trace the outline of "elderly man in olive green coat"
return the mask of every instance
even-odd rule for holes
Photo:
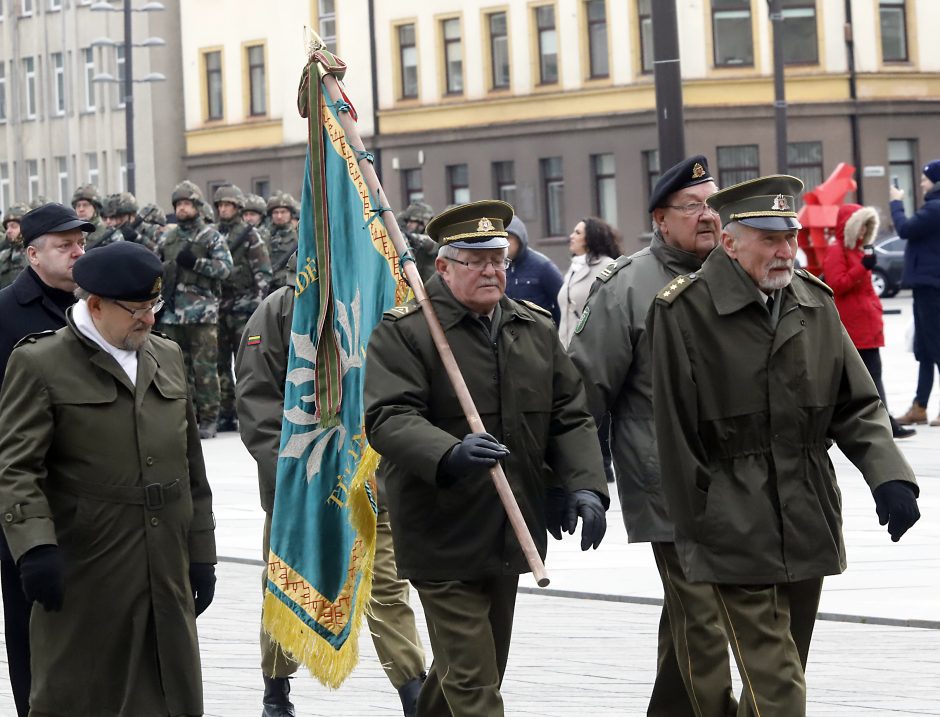
[[[195,618],[212,600],[216,559],[211,498],[179,346],[150,332],[159,302],[161,266],[154,254],[138,244],[118,242],[79,258],[72,271],[83,297],[67,314],[68,324],[58,331],[27,338],[12,353],[0,397],[0,514],[13,556],[19,561],[26,597],[39,603],[31,615],[32,676],[31,717],[110,715],[116,717],[186,717],[203,714],[202,681]]]
[[[427,226],[428,234],[442,245],[427,291],[487,432],[472,433],[416,302],[389,311],[372,334],[367,353],[365,389],[365,428],[371,444],[381,455],[399,574],[410,579],[420,595],[428,624],[434,660],[418,700],[418,716],[499,717],[505,713],[499,689],[508,656],[518,576],[529,569],[487,471],[499,459],[539,553],[546,554],[546,497],[550,468],[569,492],[563,519],[554,513],[548,524],[558,538],[562,521],[571,533],[582,517],[582,550],[597,546],[603,536],[608,497],[595,424],[589,414],[580,377],[564,351],[550,315],[541,308],[505,298],[508,241],[505,230],[513,210],[503,202],[487,201],[457,206],[438,215]]]
[[[756,714],[804,717],[806,700],[804,666],[809,644],[797,645],[790,624],[795,601],[809,601],[815,610],[824,577],[846,570],[840,495],[827,451],[832,440],[861,472],[872,491],[878,516],[895,541],[919,518],[913,472],[893,442],[887,414],[869,374],[840,321],[830,290],[814,276],[793,267],[798,224],[794,207],[803,182],[793,177],[775,176],[753,180],[716,192],[706,201],[720,213],[723,229],[720,248],[710,255],[699,272],[677,278],[660,291],[646,322],[653,359],[653,391],[661,474],[681,566],[688,581],[712,584],[744,684],[744,696]]]

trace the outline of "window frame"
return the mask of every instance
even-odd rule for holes
[[[910,41],[908,29],[907,14],[908,5],[906,0],[879,0],[878,5],[878,22],[880,43],[881,61],[887,64],[902,64],[910,62]],[[903,49],[903,57],[897,57],[887,58],[885,55],[885,36],[884,19],[883,14],[886,7],[899,9],[901,24],[900,30]]]
[[[564,161],[562,156],[553,156],[551,157],[544,157],[539,160],[544,210],[543,218],[546,236],[561,236],[565,234],[564,213]],[[559,174],[549,174],[551,163],[557,160],[558,164]],[[560,197],[560,203],[557,207],[557,217],[553,217],[554,197]]]
[[[323,41],[327,44],[327,48],[334,53],[338,53],[337,40],[338,35],[337,30],[336,3],[335,0],[317,0],[317,27],[318,33]],[[323,32],[323,26],[325,22],[333,22],[333,35],[328,35]],[[324,12],[322,6],[324,2],[332,2],[332,12]]]
[[[67,205],[70,199],[69,188],[70,184],[69,179],[68,162],[68,158],[64,156],[55,156],[57,177],[58,201],[62,204]]]
[[[711,9],[712,63],[715,68],[754,68],[755,47],[753,29],[754,14],[753,14],[750,0],[737,0],[743,6],[739,9],[717,8],[714,0],[711,1]],[[733,13],[746,13],[747,19],[747,30],[750,37],[750,62],[720,62],[718,57],[719,49],[719,35],[717,31],[717,24],[720,16],[728,16]]]
[[[7,121],[7,92],[6,61],[0,58],[0,124],[5,124]],[[2,5],[2,0],[0,0],[0,5]]]
[[[34,0],[20,0],[19,5],[19,12],[18,17],[23,18],[31,17],[35,14]]]
[[[536,55],[535,59],[538,70],[538,78],[537,87],[550,87],[557,86],[560,81],[560,48],[558,40],[558,32],[557,9],[554,3],[545,3],[532,7],[536,44],[535,42]],[[543,40],[546,33],[553,33],[555,49],[554,55],[555,59],[554,79],[546,79],[546,55],[543,49]],[[552,11],[552,25],[543,27],[540,23],[539,11],[549,7]]]
[[[515,162],[512,160],[500,160],[491,162],[491,168],[493,179],[494,197],[502,201],[505,201],[516,208],[517,200],[518,185],[515,172]],[[500,169],[505,167],[509,168],[509,178],[501,176]]]
[[[52,96],[52,115],[60,117],[67,113],[65,73],[65,52],[54,52],[50,54],[50,66],[52,70],[53,80],[51,84]]]
[[[458,164],[445,165],[445,171],[447,186],[447,190],[448,204],[454,205],[466,203],[471,201],[470,179],[469,166],[467,163],[456,163]],[[455,174],[462,169],[466,174],[464,183],[458,183],[455,179]],[[466,190],[466,199],[458,199],[457,192],[461,190]]]
[[[460,15],[441,18],[439,24],[442,51],[443,69],[442,75],[444,95],[450,97],[463,96],[465,90],[463,38],[463,26]],[[451,70],[451,61],[449,54],[452,46],[456,46],[459,54],[459,72],[452,77]],[[458,37],[455,39],[447,37],[448,28],[454,22],[458,30]],[[452,82],[455,78],[458,81],[453,84],[459,84],[459,87],[452,87]]]
[[[403,205],[406,207],[415,201],[424,201],[423,174],[421,167],[411,167],[402,169],[401,177],[402,181],[402,189]],[[412,185],[410,179],[416,176],[418,180],[417,185]]]
[[[267,45],[264,40],[247,41],[243,45],[244,77],[244,106],[246,118],[254,118],[265,117],[269,115],[268,86],[267,80],[268,74],[268,60]],[[260,66],[261,80],[260,98],[262,106],[260,113],[255,106],[255,91],[256,87],[254,73]],[[261,59],[260,64],[252,62],[252,55],[254,50],[260,50]]]
[[[39,114],[37,88],[38,64],[35,56],[22,57],[23,76],[24,106],[24,120],[36,120]]]
[[[26,166],[28,202],[31,202],[41,194],[41,181],[39,159],[27,159],[25,162]]]
[[[85,83],[84,112],[93,112],[97,110],[97,100],[95,92],[95,84],[93,80],[95,74],[94,47],[90,47],[82,48]]]
[[[802,140],[787,142],[788,164],[789,173],[801,179],[804,183],[804,191],[810,191],[825,180],[824,145],[821,140]],[[794,158],[793,153],[801,146],[816,145],[819,150],[819,162],[801,161]],[[818,179],[815,183],[808,181],[806,175],[812,170],[818,170]]]
[[[646,195],[645,199],[647,204],[652,196],[653,190],[661,175],[661,167],[658,147],[653,149],[645,150],[641,151],[643,172],[644,172]]]
[[[594,80],[609,79],[611,75],[610,66],[609,25],[607,0],[583,0],[584,21],[585,21],[588,80]],[[604,41],[604,54],[606,68],[602,73],[595,68],[594,36],[593,29],[598,25],[602,25]],[[589,5],[598,2],[603,9],[604,15],[603,20],[591,20]]]
[[[224,74],[224,51],[222,47],[213,47],[200,50],[202,74],[201,72],[203,117],[204,121],[213,123],[225,121],[225,97]],[[218,74],[218,83],[219,95],[218,102],[220,111],[217,117],[212,114],[212,79],[209,73]],[[211,56],[218,56],[218,69],[210,70],[209,63]]]
[[[920,165],[917,160],[918,154],[918,142],[916,138],[896,138],[888,137],[887,142],[887,157],[889,180],[900,171],[895,168],[904,168],[905,181],[900,188],[906,191],[903,201],[905,207],[905,213],[911,215],[920,205],[920,194],[917,182],[921,174]],[[892,144],[896,145],[903,142],[909,151],[910,156],[903,159],[892,159]]]
[[[10,176],[9,161],[2,161],[0,164],[0,211],[5,212],[12,203],[12,185]]]
[[[788,12],[812,9],[814,39],[813,46],[813,59],[788,60],[786,57],[787,43],[784,43],[784,63],[785,67],[796,66],[817,66],[820,62],[819,39],[819,14],[816,0],[782,0],[781,5],[781,9],[783,16],[783,34],[786,39],[787,27],[787,18]],[[783,5],[788,2],[793,5]]]
[[[744,143],[746,144],[728,145],[721,145],[716,147],[716,164],[718,167],[718,186],[723,187],[728,187],[746,180],[756,178],[760,176],[760,146],[756,143]],[[745,148],[752,149],[757,163],[753,165],[743,165],[722,166],[721,157],[723,150],[732,149],[743,149]],[[754,174],[751,176],[741,179],[729,180],[726,175],[733,172]]]
[[[118,164],[118,177],[119,191],[124,192],[128,191],[127,186],[127,153],[126,149],[117,149],[115,151],[117,164]]]
[[[484,18],[489,61],[489,71],[490,90],[503,91],[510,89],[512,80],[511,53],[509,27],[509,11],[504,9],[490,11],[485,13]],[[497,82],[497,64],[496,40],[501,40],[504,44],[506,75],[505,82]],[[503,34],[493,34],[493,21],[498,15],[503,17]]]
[[[119,44],[114,47],[115,53],[114,57],[115,67],[115,76],[118,81],[115,85],[117,96],[115,104],[115,108],[124,108],[126,105],[126,99],[124,93],[124,76],[126,73],[127,63],[125,53],[125,45]]]
[[[603,152],[590,155],[591,171],[592,177],[593,207],[595,216],[602,218],[609,224],[614,227],[618,226],[618,213],[616,183],[616,155],[612,152]],[[612,205],[609,213],[604,211],[603,193],[602,189],[609,182],[612,189]],[[601,168],[601,162],[609,157],[612,166],[609,173]]]
[[[643,4],[644,0],[636,0],[637,20],[637,26],[638,40],[637,45],[639,54],[638,61],[638,74],[650,76],[653,74],[653,61],[654,63],[652,32],[652,9],[650,4],[648,13],[643,10]],[[650,38],[649,49],[645,40],[644,27],[649,28]],[[650,63],[647,69],[645,61],[647,48],[649,50]],[[649,0],[650,3],[654,0]]]
[[[420,85],[417,26],[415,20],[396,24],[394,29],[397,48],[399,78],[399,100],[415,100],[419,98],[420,92]],[[414,90],[413,94],[406,92],[406,69],[412,66],[405,66],[405,50],[413,50],[414,64]],[[411,27],[412,44],[402,44],[402,30]]]
[[[87,169],[86,175],[88,183],[97,186],[100,180],[100,171],[97,152],[85,152],[85,161]]]

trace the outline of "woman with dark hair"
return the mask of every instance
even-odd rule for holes
[[[563,345],[567,348],[588,297],[590,289],[598,275],[620,254],[619,243],[619,236],[616,230],[603,220],[595,217],[587,217],[577,223],[569,237],[569,250],[572,255],[571,263],[558,295],[558,304],[561,314],[559,333]]]

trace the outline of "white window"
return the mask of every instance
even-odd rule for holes
[[[20,7],[21,10],[20,15],[23,17],[31,16],[33,13],[33,0],[21,0]]]
[[[5,212],[12,202],[11,191],[11,186],[9,172],[9,166],[7,162],[0,162],[0,211]]]
[[[318,0],[318,13],[319,35],[330,51],[336,52],[336,24],[335,5],[334,0]]]
[[[126,74],[126,68],[125,47],[122,45],[116,45],[115,50],[116,76],[118,80],[118,84],[116,84],[117,96],[116,107],[125,107],[124,85]]]
[[[32,201],[38,197],[40,193],[40,181],[38,160],[27,160],[26,162],[28,185],[28,201]]]
[[[117,150],[117,155],[119,166],[119,187],[120,191],[127,191],[127,156],[125,150]]]
[[[48,5],[48,9],[51,11],[56,11],[62,9],[62,0],[49,0]]]
[[[90,152],[85,155],[87,170],[87,182],[96,186],[99,184],[99,172],[98,157],[95,152]]]
[[[25,114],[27,119],[34,119],[37,113],[36,92],[36,79],[35,58],[31,57],[23,58],[25,105]]]
[[[53,87],[53,106],[55,114],[60,115],[65,114],[66,105],[65,96],[65,81],[64,60],[63,53],[58,52],[51,55],[54,78]]]
[[[0,123],[5,123],[7,118],[6,101],[6,64],[0,59]],[[0,0],[0,7],[2,7],[2,0]]]
[[[57,170],[58,184],[58,201],[63,204],[67,204],[70,197],[69,190],[69,176],[66,157],[62,156],[55,158]]]
[[[90,47],[82,49],[84,64],[85,86],[85,110],[92,111],[96,109],[95,94],[95,86],[93,80],[95,73],[93,52],[93,48]]]
[[[461,26],[459,18],[453,18],[442,21],[446,85],[446,94],[458,94],[463,93],[462,50]]]

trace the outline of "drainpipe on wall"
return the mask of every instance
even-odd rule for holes
[[[376,44],[375,13],[374,0],[368,0],[368,19],[370,42],[370,62],[373,126],[372,151],[374,155],[374,166],[380,181],[382,172],[381,150],[377,145],[379,133],[379,101]]]
[[[851,104],[849,116],[850,128],[850,137],[853,163],[856,168],[856,200],[858,204],[864,204],[863,196],[861,155],[859,137],[858,101],[857,96],[857,77],[854,53],[854,37],[852,15],[852,5],[851,0],[845,0],[845,25],[844,29],[849,80],[849,89]]]

